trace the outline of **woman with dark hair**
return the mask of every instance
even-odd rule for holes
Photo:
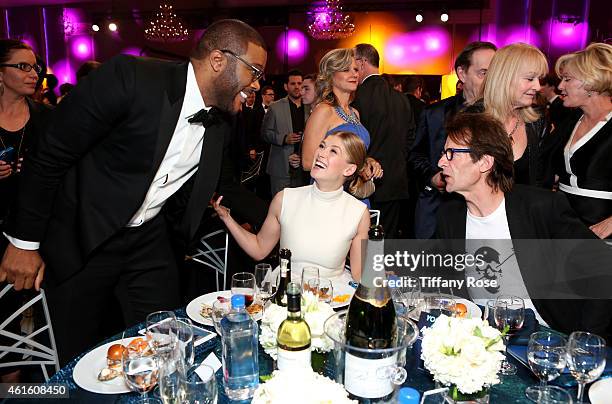
[[[4,231],[7,217],[16,198],[22,164],[42,127],[43,123],[46,119],[47,108],[32,101],[29,97],[34,94],[41,69],[32,50],[27,44],[16,40],[0,39],[0,196],[0,233]],[[12,294],[4,297],[0,310],[0,322],[19,307],[20,297]],[[14,368],[0,368],[0,382],[15,382],[18,377],[18,371]],[[0,234],[0,253],[4,253],[8,240]],[[19,333],[19,321],[14,320],[9,326],[13,332]],[[23,286],[31,287],[32,285],[15,284],[15,289],[20,290]],[[4,341],[0,341],[0,345],[4,345]],[[6,286],[0,283],[0,288]],[[8,359],[4,356],[3,361]]]

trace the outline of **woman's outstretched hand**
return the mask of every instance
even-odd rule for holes
[[[221,220],[224,220],[230,218],[230,213],[229,209],[221,205],[221,202],[223,198],[223,196],[219,196],[216,200],[211,200],[211,203],[216,212]]]

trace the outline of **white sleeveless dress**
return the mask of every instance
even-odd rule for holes
[[[318,189],[315,183],[311,185],[297,188],[285,188],[283,198],[280,219],[281,228],[280,247],[290,249],[292,254],[292,281],[300,283],[302,268],[309,266],[315,266],[319,268],[321,278],[331,279],[333,283],[340,282],[347,282],[353,279],[349,272],[344,269],[345,259],[349,251],[352,240],[356,235],[359,223],[367,206],[341,189],[329,192],[324,192]]]

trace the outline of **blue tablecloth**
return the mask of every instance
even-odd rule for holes
[[[533,375],[530,370],[513,359],[509,358],[511,362],[517,364],[517,375],[503,377],[502,383],[491,388],[490,403],[495,404],[525,403],[529,402],[524,395],[524,391],[528,386],[537,384],[537,380]],[[72,377],[74,366],[85,353],[74,359],[51,378],[48,383],[63,383],[68,385],[70,393],[70,402],[87,403],[128,403],[139,396],[135,393],[130,393],[119,395],[104,395],[91,393],[82,389],[76,385]],[[404,385],[413,387],[422,392],[435,387],[430,375],[426,371],[420,370],[414,366],[415,358],[408,357],[407,363],[408,377]],[[221,343],[218,337],[201,345],[196,348],[196,363],[201,362],[209,353],[214,352],[221,360]],[[259,356],[260,360],[260,375],[269,375],[273,369],[272,359],[260,348]],[[222,383],[222,373],[220,369],[216,375],[217,383],[219,390],[219,404],[230,402],[223,392]],[[140,324],[128,329],[127,333],[131,336],[137,335],[137,331],[144,326]],[[102,342],[97,346],[121,338],[121,333]],[[186,317],[185,309],[176,310],[177,316]],[[330,373],[331,364],[327,364],[326,373]],[[575,397],[576,389],[572,388],[571,392]],[[45,404],[53,401],[45,400]],[[69,402],[65,399],[60,402]]]

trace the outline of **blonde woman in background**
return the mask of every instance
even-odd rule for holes
[[[559,190],[565,193],[575,211],[597,236],[603,239],[611,237],[612,233],[612,83],[612,45],[601,43],[593,43],[583,50],[562,56],[558,60],[555,67],[556,72],[562,80],[559,86],[565,107],[576,108],[575,112],[556,130],[555,135],[559,140],[555,162],[556,173],[560,176]]]
[[[487,112],[502,123],[505,128],[512,145],[514,160],[514,183],[548,187],[552,187],[553,179],[552,171],[546,157],[540,148],[540,142],[547,134],[547,126],[543,115],[536,111],[533,107],[536,95],[540,88],[539,79],[547,73],[548,69],[546,58],[540,50],[530,45],[523,43],[515,43],[499,49],[495,54],[491,62],[482,86],[482,99],[473,106],[468,108],[468,112]]]

